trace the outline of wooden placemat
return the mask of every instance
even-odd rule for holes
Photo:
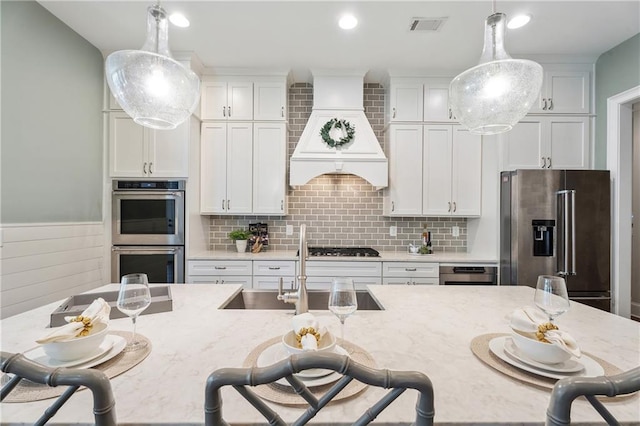
[[[551,390],[557,381],[557,379],[548,378],[524,371],[502,360],[492,353],[489,347],[489,342],[496,337],[508,336],[508,333],[494,333],[490,334],[485,334],[475,337],[471,342],[471,349],[475,356],[483,362],[494,369],[518,381],[544,389]],[[588,356],[601,365],[604,370],[604,375],[608,376],[622,373],[622,370],[606,361],[591,354],[584,352]]]
[[[150,354],[152,347],[151,341],[142,335],[136,332],[136,338],[147,342],[147,346],[142,349],[130,352],[123,351],[111,359],[92,368],[102,371],[111,379],[129,370],[144,360]],[[65,386],[51,387],[45,385],[31,382],[27,380],[22,380],[2,402],[29,402],[47,399],[56,397],[62,394],[69,387]],[[133,333],[124,331],[110,331],[109,334],[117,335],[123,337],[128,341],[132,336]],[[0,381],[3,385],[8,379],[8,375],[2,374]],[[80,387],[78,391],[86,389],[85,387]]]
[[[257,395],[266,400],[283,405],[294,406],[307,406],[308,404],[302,397],[296,394],[290,386],[276,383],[260,385],[251,388]],[[348,341],[343,341],[340,346],[348,352],[350,357],[355,361],[367,367],[375,368],[376,364],[372,356],[364,349]],[[243,363],[244,368],[257,366],[257,361],[262,352],[275,344],[282,344],[282,336],[276,336],[262,343],[252,350]],[[367,388],[367,385],[354,379],[337,395],[330,401],[333,402],[346,399],[355,396]],[[318,398],[324,395],[335,383],[335,382],[321,386],[310,387],[311,392]]]

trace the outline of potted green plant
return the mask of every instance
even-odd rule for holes
[[[229,238],[234,241],[236,245],[237,251],[241,253],[246,251],[247,243],[248,238],[252,235],[248,230],[237,229],[229,232]]]

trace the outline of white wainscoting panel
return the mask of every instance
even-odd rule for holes
[[[0,249],[0,318],[5,318],[97,287],[107,283],[109,274],[105,266],[105,247],[104,224],[100,222],[85,222],[79,223],[11,224],[1,225],[2,245]]]

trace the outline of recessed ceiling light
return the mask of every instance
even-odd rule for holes
[[[348,30],[352,29],[356,27],[358,23],[358,21],[355,16],[354,16],[350,14],[345,14],[340,18],[339,23],[340,28],[347,30]]]
[[[508,29],[516,29],[521,27],[525,25],[530,21],[532,16],[529,14],[520,14],[522,15],[517,15],[510,19],[507,25]]]
[[[176,26],[185,28],[190,26],[190,22],[189,21],[183,14],[179,13],[174,13],[169,16],[169,18],[170,22]]]

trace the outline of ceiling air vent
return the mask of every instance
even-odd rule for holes
[[[445,16],[440,18],[412,18],[410,25],[410,31],[438,31],[442,26],[447,19]]]

